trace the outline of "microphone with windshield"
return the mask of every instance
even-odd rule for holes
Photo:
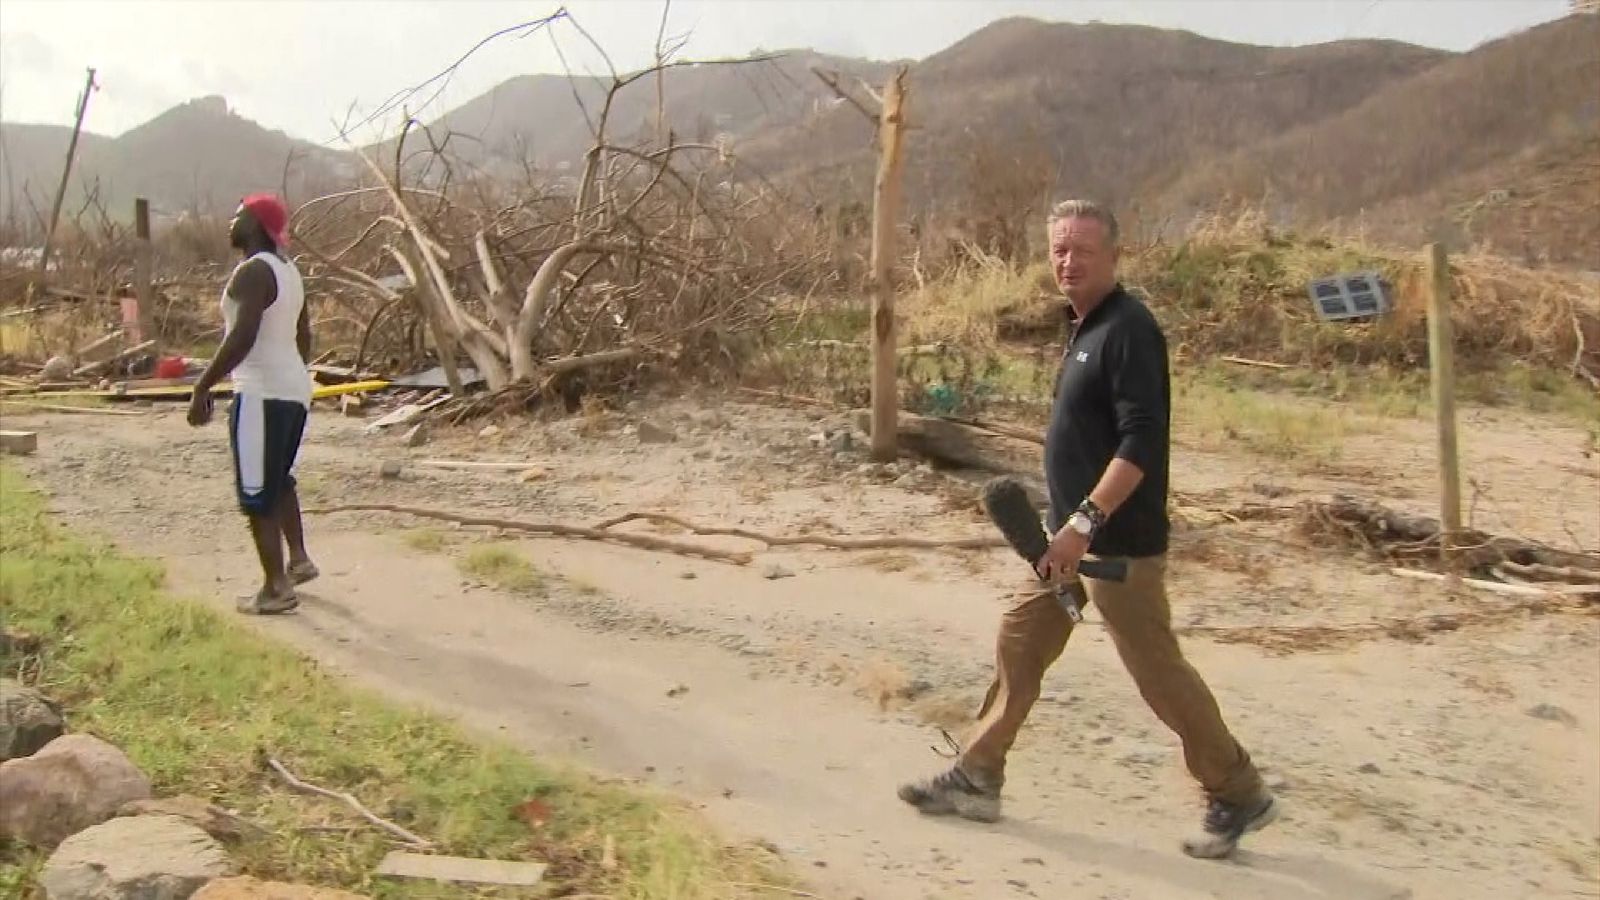
[[[1038,563],[1049,547],[1050,539],[1022,483],[1013,477],[1003,476],[991,480],[984,486],[982,500],[985,511],[1013,549],[1028,563],[1038,578]],[[1086,559],[1079,562],[1078,573],[1087,578],[1119,582],[1126,580],[1127,564],[1124,560]],[[1064,585],[1058,589],[1058,596],[1074,622],[1082,621],[1082,616],[1075,599]]]

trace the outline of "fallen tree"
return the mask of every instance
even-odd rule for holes
[[[449,411],[456,420],[558,394],[571,406],[583,392],[631,382],[647,369],[700,370],[736,366],[742,347],[768,324],[773,298],[821,268],[824,257],[802,217],[792,215],[781,195],[735,176],[736,161],[725,144],[682,141],[667,128],[629,142],[610,119],[618,94],[650,76],[682,64],[660,57],[657,66],[627,75],[613,73],[595,116],[578,100],[594,136],[576,184],[530,170],[519,186],[469,169],[450,153],[451,135],[442,137],[409,120],[394,143],[392,164],[381,165],[368,151],[356,150],[369,178],[363,187],[310,199],[294,215],[294,234],[315,276],[378,301],[361,337],[358,356],[381,355],[396,342],[407,345],[409,359],[429,345],[457,397],[469,388],[455,372],[459,351],[495,398]],[[409,152],[419,134],[427,147]],[[760,63],[761,57],[717,64]]]

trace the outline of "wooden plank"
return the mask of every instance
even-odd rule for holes
[[[1447,256],[1441,243],[1429,245],[1429,303],[1428,312],[1430,369],[1436,418],[1440,480],[1440,533],[1441,557],[1448,571],[1456,571],[1456,545],[1461,528],[1461,507],[1455,401],[1454,349],[1451,315],[1451,281]]]
[[[897,213],[900,204],[906,68],[901,66],[885,86],[881,113],[878,117],[880,156],[874,188],[874,207],[871,260],[873,283],[871,323],[871,422],[869,431],[871,456],[876,460],[886,462],[897,458],[897,415],[899,406],[893,276]]]
[[[0,401],[0,405],[48,412],[113,416],[136,416],[145,415],[145,412],[112,409],[101,407],[42,403],[29,400],[5,399]]]
[[[493,860],[415,853],[396,850],[387,854],[376,869],[376,873],[382,876],[467,884],[515,886],[532,886],[540,884],[548,866],[543,863]]]
[[[0,430],[0,452],[15,455],[33,455],[37,449],[37,432],[14,430]]]
[[[481,461],[429,459],[411,461],[411,465],[446,469],[512,471],[524,471],[536,467],[537,463],[530,461]]]
[[[105,360],[86,364],[73,371],[73,376],[81,376],[107,367],[115,363],[133,356],[141,352],[149,350],[155,346],[155,340],[145,340],[116,354]]]

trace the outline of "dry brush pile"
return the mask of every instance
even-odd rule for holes
[[[323,316],[347,344],[354,366],[416,364],[427,349],[447,370],[460,351],[490,389],[471,410],[523,408],[538,398],[633,384],[642,373],[685,375],[732,371],[767,325],[776,296],[814,286],[825,266],[819,228],[797,215],[777,191],[750,187],[735,178],[735,162],[722,145],[679,141],[673,134],[623,141],[608,118],[615,95],[650,72],[614,78],[603,106],[591,120],[594,140],[577,181],[530,172],[514,187],[458,164],[449,152],[450,135],[440,139],[420,126],[408,126],[383,164],[363,153],[371,184],[304,202],[293,214],[293,238],[309,277],[326,287]]]

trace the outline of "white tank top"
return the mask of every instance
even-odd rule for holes
[[[276,299],[265,309],[254,345],[245,358],[233,371],[232,378],[236,392],[260,398],[294,401],[309,407],[312,388],[307,363],[300,355],[296,340],[298,320],[305,301],[302,280],[295,266],[273,253],[261,252],[242,262],[240,266],[253,260],[262,260],[272,269],[277,285]],[[239,303],[228,294],[225,286],[221,302],[226,331],[232,333],[237,320]]]

